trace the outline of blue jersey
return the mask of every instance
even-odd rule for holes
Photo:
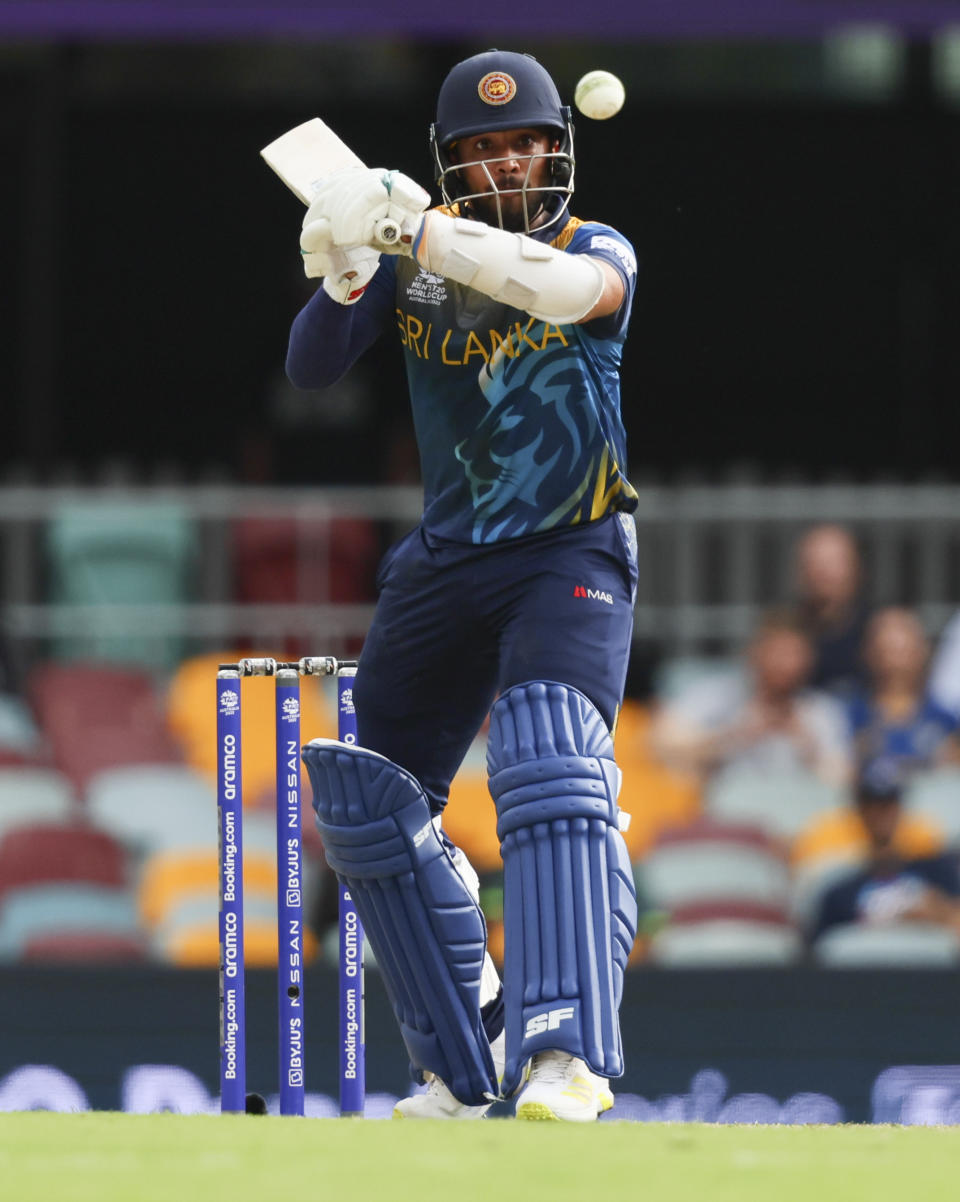
[[[880,711],[867,694],[858,694],[850,700],[848,711],[851,731],[856,743],[857,754],[866,775],[878,782],[905,782],[911,773],[934,765],[941,746],[958,728],[958,719],[942,708],[928,696],[921,700],[914,713],[895,721],[889,719]]]
[[[893,922],[900,918],[922,899],[928,889],[933,888],[952,898],[960,897],[960,872],[956,852],[944,855],[891,863],[882,867],[868,867],[853,871],[839,880],[825,892],[820,902],[812,934],[814,940],[833,926],[858,922]]]
[[[487,544],[577,525],[636,507],[638,496],[626,477],[625,435],[620,410],[619,369],[636,280],[636,259],[630,243],[610,226],[569,218],[550,244],[569,254],[586,254],[610,264],[624,280],[625,298],[617,313],[583,324],[552,324],[420,268],[413,258],[385,256],[366,293],[357,304],[344,310],[319,291],[294,324],[287,364],[292,377],[312,386],[340,375],[391,319],[396,323],[404,353],[424,486],[424,528],[431,536],[460,543]],[[326,357],[332,366],[319,376],[308,368],[312,362]]]
[[[396,259],[396,316],[404,352],[425,488],[424,526],[433,534],[459,542],[488,543],[568,526],[636,507],[636,493],[627,480],[625,438],[620,409],[619,367],[636,276],[635,256],[630,244],[612,228],[571,218],[551,244],[570,253],[585,253],[611,263],[625,280],[626,298],[617,315],[581,325],[547,323],[462,285],[428,273],[409,258]]]

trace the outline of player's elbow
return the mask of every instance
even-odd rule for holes
[[[601,269],[603,280],[602,289],[593,306],[579,319],[577,324],[584,324],[590,321],[615,313],[623,303],[626,294],[626,290],[623,280],[616,270],[606,262],[594,260]]]
[[[285,369],[288,380],[299,390],[311,391],[324,388],[336,383],[345,373],[348,365],[335,362],[332,357],[326,357],[322,360],[306,358],[296,353],[291,349],[287,354]]]

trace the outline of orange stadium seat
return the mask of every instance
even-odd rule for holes
[[[867,833],[855,808],[851,806],[835,809],[816,819],[802,831],[793,842],[791,849],[791,861],[795,869],[803,868],[818,860],[835,862],[842,859],[852,862],[862,861],[869,854],[869,843]],[[893,849],[901,856],[908,859],[937,855],[944,849],[946,841],[943,831],[934,821],[919,813],[915,814],[905,810],[902,814],[893,837]]]
[[[632,861],[641,860],[663,831],[685,827],[697,820],[701,812],[701,792],[699,783],[695,778],[683,776],[659,763],[652,755],[649,744],[651,713],[648,707],[629,698],[623,703],[615,734],[615,754],[623,775],[620,803],[621,808],[630,814],[630,825],[624,836]]]
[[[215,688],[217,665],[221,662],[235,662],[244,655],[269,654],[264,652],[225,651],[191,658],[182,663],[172,677],[166,697],[166,711],[169,728],[186,762],[215,785],[217,760]],[[268,805],[271,809],[275,803],[275,682],[268,678],[250,678],[242,684],[242,773],[244,806]],[[331,682],[309,677],[301,680],[301,743],[320,737],[335,738],[337,734],[335,685]],[[305,805],[310,802],[310,788],[305,771],[302,775]]]
[[[150,933],[154,954],[162,960],[182,966],[213,966],[219,962],[218,927],[218,855],[215,847],[205,851],[201,849],[160,851],[146,859],[141,876],[138,901],[141,922]],[[276,899],[277,875],[274,817],[265,813],[246,815],[244,825],[244,874],[245,947],[247,962],[251,967],[275,967],[277,958]],[[304,933],[305,956],[314,956],[317,943],[310,933]]]

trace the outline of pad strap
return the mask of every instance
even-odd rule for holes
[[[566,253],[522,234],[505,231],[482,223],[429,211],[413,244],[414,258],[424,269],[475,289],[497,301],[524,311],[537,319],[557,324],[576,323],[588,314],[600,298],[604,287],[604,275],[601,266],[588,256]]]
[[[423,790],[414,777],[381,755],[339,741],[318,739],[307,744],[302,753],[313,790],[319,830],[329,864],[350,891],[372,947],[413,1065],[438,1075],[459,1101],[473,1106],[496,1098],[499,1088],[488,1039],[482,1023],[480,998],[486,951],[486,930],[483,916],[442,841]]]

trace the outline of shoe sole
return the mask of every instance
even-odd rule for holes
[[[560,1121],[557,1115],[544,1103],[529,1102],[520,1104],[517,1108],[515,1116],[517,1120],[536,1121]]]
[[[406,1116],[399,1107],[395,1107],[392,1112],[392,1118],[396,1120],[413,1121],[478,1121],[484,1118],[488,1107],[484,1108],[484,1113],[480,1115],[462,1115],[438,1114],[427,1116],[415,1114]]]
[[[522,1121],[564,1121],[543,1102],[521,1102],[515,1111],[515,1118]],[[612,1109],[614,1102],[612,1095],[607,1094],[598,1097],[598,1113],[594,1118]],[[593,1121],[589,1119],[579,1121]]]

